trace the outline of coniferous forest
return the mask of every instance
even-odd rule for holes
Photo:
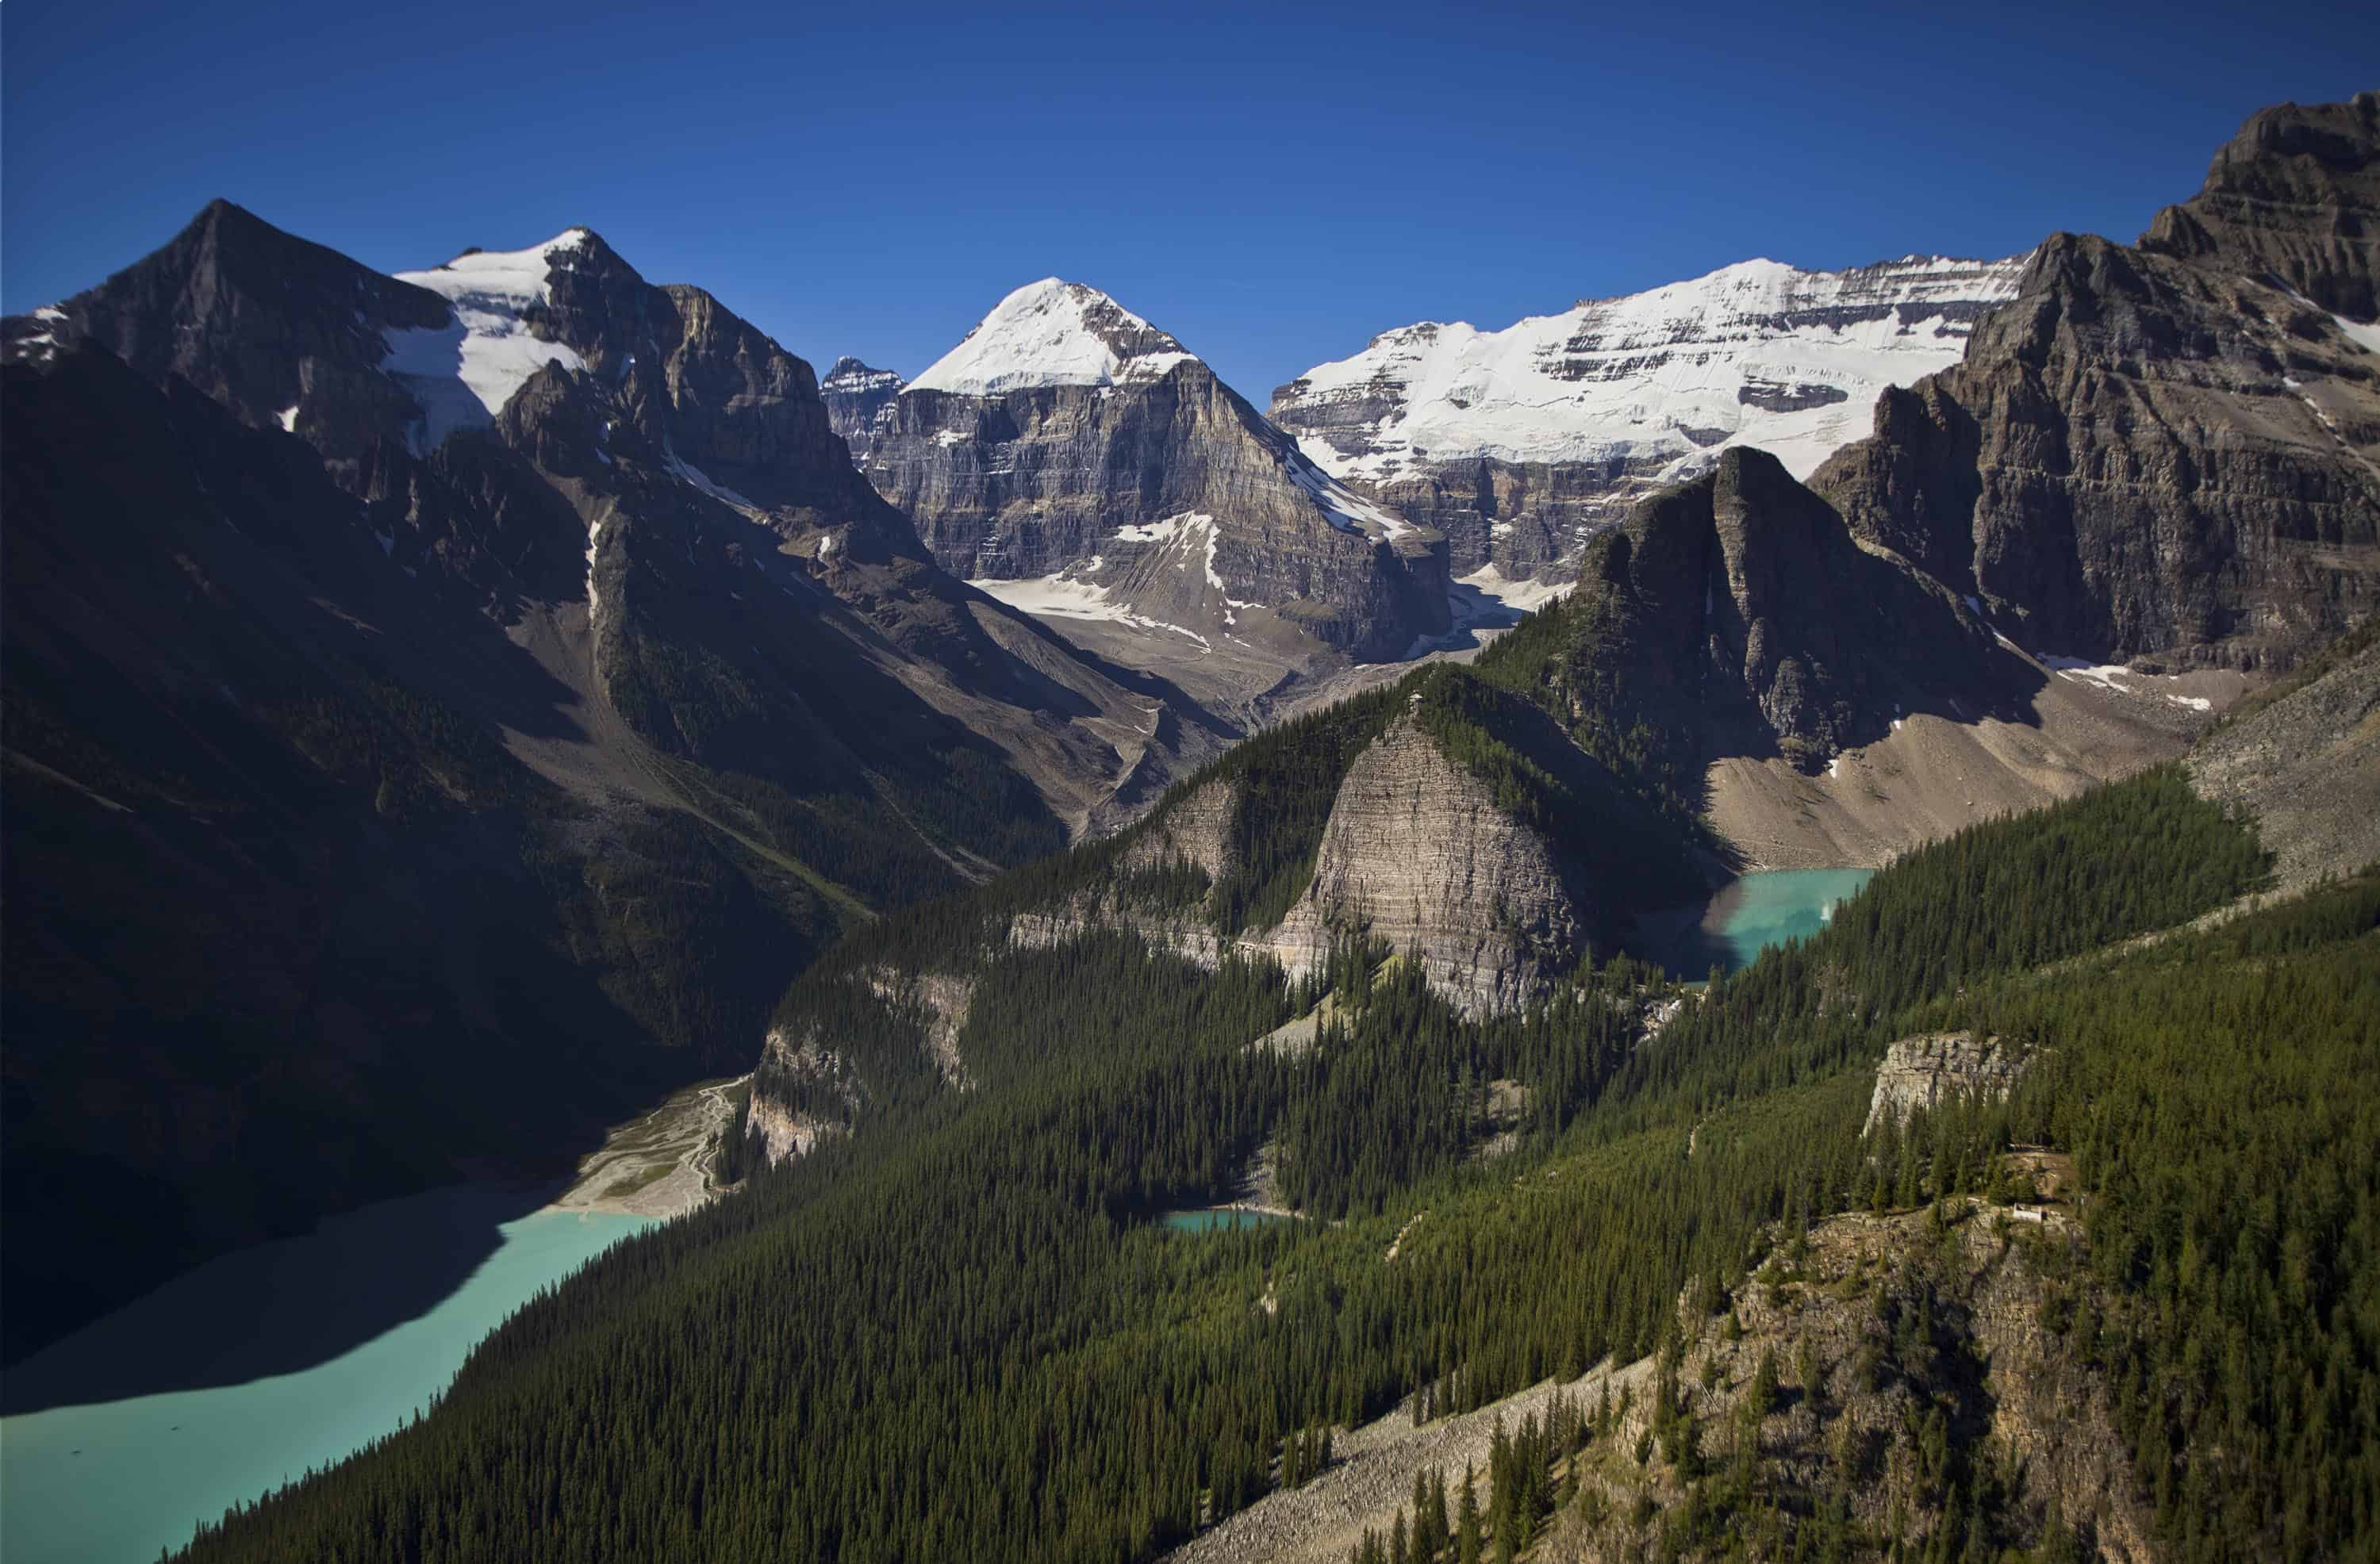
[[[203,1531],[192,1558],[493,1559],[672,1558],[1144,1559],[1325,1462],[1329,1439],[1417,1394],[1430,1415],[1474,1409],[1544,1378],[1661,1350],[1682,1291],[1725,1296],[1778,1224],[1978,1186],[1996,1150],[2022,1140],[2071,1150],[2090,1189],[2088,1266],[2060,1284],[2090,1327],[2169,1558],[2357,1558],[2380,1514],[2373,1358],[2380,1344],[2380,876],[2369,873],[2207,932],[2120,944],[2183,923],[2260,882],[2265,866],[2252,831],[2158,770],[2041,813],[1986,823],[1904,856],[1806,940],[1693,994],[1628,960],[1584,964],[1560,996],[1523,1015],[1482,1024],[1451,1013],[1396,953],[1350,939],[1328,970],[1329,1013],[1304,1051],[1248,1045],[1325,996],[1265,964],[1231,958],[1209,973],[1111,927],[1053,952],[989,939],[1002,914],[1089,870],[1060,858],[864,930],[795,983],[776,1024],[832,1032],[864,1085],[853,1134],[773,1170],[754,1157],[747,1192],[622,1246],[491,1338],[430,1418]],[[2045,1061],[2008,1103],[1862,1139],[1872,1067],[1892,1037],[1958,1024],[2016,1039]],[[960,964],[975,988],[962,1039],[970,1088],[933,1090],[914,1010],[850,1002],[858,972],[916,957]],[[1156,1212],[1225,1198],[1261,1147],[1303,1218],[1194,1238],[1153,1223]],[[1524,1543],[1554,1506],[1498,1497],[1493,1520]],[[1251,898],[1301,852],[1294,807]],[[1758,1503],[1747,1488],[1703,1515],[1715,1537]],[[1528,1429],[1533,1471],[1552,1472],[1554,1432]],[[1646,1006],[1682,993],[1675,1019],[1648,1037]],[[1457,1555],[1432,1511],[1429,1548],[1406,1559]],[[1425,1207],[1390,1267],[1382,1250]]]

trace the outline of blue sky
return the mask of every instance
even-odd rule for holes
[[[914,374],[1015,285],[1051,273],[1094,284],[1181,338],[1260,406],[1279,381],[1419,318],[1499,324],[1760,256],[1831,267],[1907,253],[2013,254],[2057,227],[2134,236],[2159,206],[2194,192],[2214,149],[2263,103],[2332,100],[2380,83],[2380,8],[2273,3],[2253,11],[2120,5],[1823,7],[1738,0],[1648,6],[939,6],[699,4],[639,7],[429,3],[389,8],[266,1],[11,0],[0,8],[0,308],[19,312],[87,285],[160,244],[217,194],[382,270],[435,264],[467,245],[516,249],[586,223],[655,281],[698,282],[820,368],[843,351]]]

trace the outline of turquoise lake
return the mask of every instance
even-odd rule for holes
[[[1855,894],[1876,872],[1863,867],[1756,872],[1743,875],[1721,890],[1696,912],[1672,915],[1673,932],[1657,940],[1663,947],[1656,953],[1673,973],[1689,979],[1703,976],[1714,964],[1730,972],[1750,964],[1763,949],[1819,932],[1835,905]]]
[[[1252,1228],[1267,1223],[1293,1219],[1273,1213],[1228,1208],[1208,1208],[1167,1213],[1162,1219],[1165,1226],[1177,1231],[1198,1232]]]
[[[444,1389],[470,1350],[514,1310],[650,1219],[531,1209],[521,1195],[469,1189],[440,1191],[364,1208],[324,1222],[313,1234],[223,1256],[28,1359],[8,1374],[8,1404],[41,1406],[0,1419],[0,1556],[12,1564],[144,1562],[190,1540],[195,1524],[395,1430]],[[174,1388],[127,1396],[145,1375]],[[77,1405],[78,1387],[96,1394]]]

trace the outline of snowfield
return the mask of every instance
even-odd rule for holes
[[[571,229],[543,245],[514,252],[481,252],[462,256],[438,268],[394,274],[399,279],[446,297],[455,312],[448,326],[388,332],[382,370],[407,382],[426,414],[421,450],[435,449],[455,428],[485,426],[520,386],[552,360],[574,371],[585,370],[584,359],[565,345],[535,337],[522,315],[548,299],[548,273],[580,248],[589,236],[584,229]]]
[[[957,346],[908,383],[906,391],[937,391],[974,396],[993,396],[1017,390],[1065,385],[1101,386],[1153,380],[1194,358],[1177,342],[1096,289],[1051,277],[1022,286],[1004,297]],[[1119,350],[1117,337],[1140,338],[1148,346]]]
[[[1485,332],[1464,322],[1415,324],[1380,334],[1358,356],[1316,367],[1277,394],[1275,418],[1303,427],[1302,412],[1386,397],[1390,409],[1360,429],[1302,433],[1300,449],[1335,477],[1386,482],[1427,463],[1482,457],[1520,464],[1672,457],[1678,477],[1689,476],[1729,444],[1752,443],[1774,453],[1797,478],[1806,478],[1833,450],[1869,432],[1876,395],[1952,365],[1961,357],[1974,310],[2013,297],[2028,257],[1985,262],[1916,257],[1848,272],[1809,272],[1767,260],[1745,261],[1699,278]]]

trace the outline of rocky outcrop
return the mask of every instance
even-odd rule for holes
[[[1595,920],[1594,891],[1551,842],[1500,807],[1493,789],[1447,756],[1410,721],[1399,720],[1356,757],[1339,790],[1323,834],[1310,889],[1265,940],[1293,974],[1322,967],[1339,933],[1360,932],[1415,959],[1433,989],[1467,1015],[1515,1010],[1541,994],[1580,957]]]
[[[1099,895],[1083,895],[1047,909],[1018,914],[1011,920],[1007,940],[1018,950],[1058,950],[1104,929],[1118,929],[1136,935],[1152,950],[1168,953],[1210,970],[1220,965],[1227,950],[1240,950],[1251,954],[1271,954],[1263,945],[1220,938],[1197,911],[1187,909],[1155,909]]]
[[[1989,633],[1949,592],[1897,560],[1859,547],[1836,512],[1759,450],[1729,450],[1708,474],[1642,503],[1626,523],[1590,543],[1575,595],[1546,614],[1530,646],[1552,649],[1536,678],[1594,751],[1637,771],[1644,783],[1696,804],[1706,765],[1721,755],[1781,756],[1804,770],[1815,770],[1846,747],[1882,736],[1899,713],[1961,702],[1971,716],[1996,699]],[[1490,651],[1498,664],[1524,654],[1519,642]]]
[[[1234,860],[1235,820],[1245,788],[1238,779],[1213,781],[1191,791],[1152,820],[1124,851],[1122,862],[1126,869],[1160,868],[1184,863],[1204,872],[1210,882],[1222,880]]]
[[[975,984],[972,978],[948,974],[905,974],[886,965],[871,968],[864,976],[872,994],[883,1004],[908,1008],[921,1018],[925,1049],[936,1073],[946,1085],[969,1090],[975,1084],[966,1070],[959,1044],[974,998]]]
[[[2267,111],[2219,156],[2204,196],[2165,214],[2137,249],[2072,234],[2054,236],[2035,253],[2014,299],[1981,322],[1958,367],[1878,401],[1873,437],[1839,454],[1810,479],[1864,539],[1895,551],[1979,603],[1997,627],[2030,650],[2106,663],[2147,657],[2171,666],[2284,667],[2380,603],[2380,329],[2357,321],[2371,314],[2370,235],[2380,232],[2380,133],[2371,94],[2350,105]]]
[[[864,467],[873,449],[873,427],[880,414],[894,400],[906,382],[896,372],[873,369],[854,357],[839,358],[819,385],[834,432],[845,440],[855,463]]]
[[[1995,1101],[2005,1098],[2022,1076],[2030,1060],[2013,1045],[1997,1037],[1977,1039],[1971,1032],[1925,1034],[1893,1042],[1879,1066],[1865,1130],[1870,1132],[1888,1120],[1904,1123],[1915,1110],[1968,1100]]]
[[[2284,893],[2304,889],[2330,873],[2348,872],[2380,860],[2380,619],[2373,619],[2339,647],[2326,650],[2303,684],[2240,709],[2194,747],[2186,764],[2199,794],[2241,811],[2254,821],[2261,843],[2275,855],[2274,889]]]
[[[2380,199],[2380,92],[2366,91],[2344,103],[2276,106],[2257,112],[2215,157],[2200,195],[2161,212],[2140,241],[2143,250],[2216,265],[2226,272],[2271,277],[2328,312],[2362,321],[2380,317],[2380,230],[2372,221]]]
[[[866,474],[880,493],[916,520],[918,536],[943,567],[1028,609],[1141,624],[1195,657],[1195,648],[1282,634],[1363,657],[1389,657],[1449,626],[1444,540],[1340,486],[1179,344],[1091,289],[1050,280],[1012,294],[953,353],[918,377],[875,420]]]
[[[748,1116],[749,1133],[764,1144],[770,1162],[810,1154],[823,1138],[848,1134],[868,1097],[852,1063],[824,1041],[814,1024],[795,1033],[783,1026],[772,1026],[766,1035],[760,1062],[753,1080]]]
[[[848,1133],[840,1121],[789,1108],[771,1099],[755,1097],[749,1108],[747,1134],[759,1141],[771,1164],[811,1154],[824,1140]]]
[[[1316,368],[1275,392],[1269,415],[1334,477],[1445,534],[1458,576],[1489,564],[1514,580],[1575,560],[1585,539],[1656,489],[1704,471],[1724,448],[1757,444],[1803,478],[1833,450],[1863,434],[1876,393],[1955,364],[1977,319],[2013,293],[2023,261],[1968,261],[1913,257],[1841,272],[1806,272],[1763,260],[1628,297],[1590,301],[1495,332],[1430,321],[1382,333],[1356,357]]]

